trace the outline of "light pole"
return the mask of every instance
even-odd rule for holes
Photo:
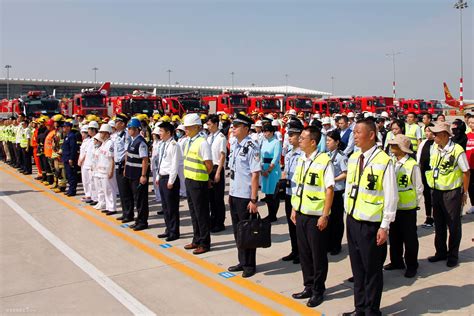
[[[168,93],[170,96],[171,81],[171,74],[172,70],[170,69],[167,70],[168,74],[168,84],[169,86]]]
[[[464,0],[459,0],[455,3],[454,8],[459,10],[460,14],[460,68],[461,72],[460,81],[460,108],[462,111],[464,105],[463,98],[463,42],[462,21],[462,13],[463,9],[467,8],[468,6],[467,2]]]
[[[286,91],[286,95],[288,95],[288,79],[289,75],[287,74],[285,74],[285,79]]]
[[[393,68],[393,86],[392,84],[393,91],[393,95],[394,101],[396,98],[396,83],[395,60],[395,56],[399,55],[402,53],[400,52],[396,52],[396,54],[393,50],[392,53],[387,53],[386,56],[392,58]]]
[[[92,69],[94,72],[94,83],[97,84],[97,78],[96,73],[97,75],[97,70],[99,70],[99,68],[97,67],[93,67]]]
[[[5,66],[7,73],[7,98],[9,101],[9,71],[12,67],[12,66],[8,64],[6,65]]]
[[[337,79],[333,76],[330,77],[331,81],[331,85],[332,89],[331,89],[333,97],[334,95],[334,80]]]
[[[234,77],[235,73],[233,72],[229,73],[231,74],[232,80],[232,88],[231,93],[233,93],[234,87]]]

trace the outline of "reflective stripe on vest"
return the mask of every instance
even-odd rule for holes
[[[458,164],[459,156],[465,151],[459,144],[454,144],[454,147],[452,151],[446,154],[441,159],[439,149],[436,143],[430,161],[431,170],[426,171],[426,177],[428,185],[430,188],[442,191],[450,191],[461,187],[463,183],[463,173]],[[439,168],[438,174],[438,178],[434,180],[434,169]]]
[[[209,177],[206,166],[201,156],[200,158],[199,151],[200,147],[203,142],[206,141],[204,137],[198,136],[191,144],[186,150],[184,158],[184,177],[188,179],[199,181],[208,181]]]
[[[54,130],[50,130],[45,139],[44,146],[44,153],[46,157],[50,158],[52,157],[53,149],[53,139],[55,135],[56,131]]]
[[[304,158],[300,156],[293,178],[297,188],[302,185],[301,196],[297,196],[295,191],[292,196],[291,201],[293,208],[303,214],[317,216],[321,216],[323,212],[326,195],[326,190],[324,180],[324,173],[330,161],[330,157],[325,153],[321,153],[316,156],[306,172],[304,169]]]
[[[20,143],[19,143],[21,148],[27,148],[28,146],[28,141],[29,141],[27,137],[28,131],[29,133],[29,128],[25,128],[20,131],[21,134]]]
[[[376,222],[381,222],[384,208],[384,196],[383,179],[385,171],[390,161],[390,157],[384,152],[377,148],[372,157],[371,161],[367,161],[359,182],[358,179],[359,174],[358,161],[361,152],[357,152],[352,154],[348,162],[348,166],[346,195],[348,208],[346,212],[357,220]],[[352,186],[359,184],[359,190],[356,199],[350,197],[352,190]],[[371,180],[376,180],[371,182],[368,180],[370,175]]]
[[[410,139],[412,146],[413,151],[417,151],[418,147],[418,140],[416,134],[417,129],[418,125],[417,124],[413,124],[411,125],[407,124],[405,125],[406,131],[406,136]]]
[[[417,208],[417,197],[415,189],[412,180],[413,168],[418,164],[413,158],[409,158],[400,168],[396,173],[397,179],[398,193],[399,199],[397,207],[398,210],[411,210]]]

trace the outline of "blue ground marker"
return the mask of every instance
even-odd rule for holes
[[[219,274],[219,275],[227,279],[230,278],[234,277],[236,275],[230,272],[222,272],[220,273]]]
[[[123,225],[119,225],[124,228],[126,228],[130,226],[127,224],[121,224]]]
[[[161,244],[160,247],[164,248],[165,249],[170,248],[173,246],[169,244]]]

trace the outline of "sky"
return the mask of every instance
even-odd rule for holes
[[[67,0],[0,0],[0,49],[1,77],[6,77],[5,64],[13,65],[9,77],[72,80],[94,80],[93,67],[97,67],[97,81],[110,81],[168,84],[168,69],[171,69],[171,83],[198,85],[232,85],[232,71],[235,85],[285,85],[287,73],[288,85],[331,92],[333,82],[335,95],[392,95],[393,65],[388,53],[401,53],[395,57],[397,96],[407,98],[444,99],[442,83],[446,81],[454,96],[458,96],[458,85],[460,74],[460,11],[453,8],[454,0],[254,0],[250,1],[222,0],[176,0],[172,1],[118,0],[73,1]],[[473,0],[468,0],[469,7],[463,11],[464,97],[473,99]]]

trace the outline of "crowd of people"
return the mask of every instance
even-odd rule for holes
[[[323,303],[328,267],[328,255],[340,255],[345,226],[354,285],[355,310],[346,315],[379,315],[383,284],[382,270],[404,270],[404,277],[415,278],[418,268],[417,212],[423,206],[427,218],[422,227],[435,230],[435,251],[429,262],[446,261],[447,268],[457,266],[462,231],[461,216],[468,194],[474,202],[474,184],[472,180],[474,164],[474,117],[466,113],[465,120],[455,119],[450,125],[441,114],[434,122],[430,114],[424,114],[420,123],[416,114],[400,115],[357,113],[306,116],[291,110],[284,114],[238,113],[231,117],[225,113],[208,115],[188,114],[183,117],[139,114],[131,117],[121,113],[112,118],[100,118],[94,115],[67,117],[61,116],[30,118],[23,115],[0,120],[0,158],[26,176],[33,173],[32,164],[36,165],[37,179],[57,193],[76,196],[78,182],[82,182],[83,192],[82,200],[109,216],[117,214],[122,223],[134,222],[128,227],[136,231],[148,229],[150,177],[154,199],[161,203],[166,229],[157,236],[171,242],[180,238],[180,199],[187,198],[193,229],[193,239],[184,248],[198,255],[212,250],[211,234],[225,230],[226,207],[225,186],[229,182],[228,206],[235,236],[238,223],[262,209],[259,199],[266,204],[269,222],[278,221],[279,204],[283,201],[291,244],[289,252],[282,260],[300,264],[303,278],[303,291],[293,294],[294,299],[308,299],[307,306],[314,307]],[[256,249],[238,249],[237,263],[227,269],[232,272],[241,272],[244,279],[256,274]],[[388,252],[389,263],[383,266]],[[117,198],[122,206],[119,214]],[[474,213],[473,206],[466,213]]]

